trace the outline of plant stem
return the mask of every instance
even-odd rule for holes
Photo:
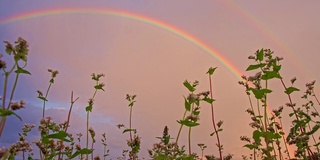
[[[4,112],[5,110],[6,93],[7,92],[8,78],[9,74],[7,71],[5,74],[4,88],[3,90],[2,105],[2,111]],[[6,117],[2,117],[0,123],[0,140],[1,138],[1,137],[4,127],[6,121]]]
[[[129,121],[129,125],[130,133],[129,131],[130,135],[130,141],[134,140],[132,138],[132,129],[131,131],[132,127],[132,106],[130,106],[130,110]]]
[[[267,130],[268,123],[267,122],[268,117],[267,110],[267,95],[265,95],[264,104],[263,103],[264,109],[264,123],[265,127],[264,129],[265,135],[266,151],[267,156],[268,160],[271,160],[271,154],[269,150],[269,143],[270,143],[269,139],[267,135],[268,131]],[[265,84],[266,87],[264,88],[268,89],[268,83],[266,82],[268,82],[266,79]]]
[[[3,112],[5,111],[6,91],[7,93],[8,78],[9,76],[17,65],[17,62],[15,62],[15,63],[11,69],[10,71],[4,73],[5,77],[3,93],[2,102],[2,110]],[[4,127],[6,122],[6,117],[2,117],[0,123],[0,138],[1,140],[3,129],[4,131]],[[17,73],[16,80],[14,84],[14,89],[13,87],[9,102],[8,106],[8,110],[10,106],[10,102],[12,99],[16,84],[17,84],[17,77],[19,73]]]
[[[178,144],[178,142],[182,129],[183,125],[181,124],[179,129],[178,134],[176,138],[176,142],[174,143]],[[182,119],[186,119],[185,118],[187,111],[186,109],[185,111]]]
[[[214,128],[214,132],[215,131],[218,144],[219,153],[220,157],[220,160],[222,160],[223,156],[222,158],[222,151],[220,142],[219,133],[218,134],[217,130],[214,117],[214,110],[213,103],[211,103],[211,107],[212,123]],[[209,75],[210,92],[210,98],[213,99],[212,84],[211,75]]]
[[[191,127],[189,127],[188,139],[189,153],[189,157],[191,154]]]
[[[45,99],[43,105],[43,109],[42,118],[44,118],[45,114],[45,110],[47,98],[48,94],[52,84],[52,82],[50,82],[48,88],[46,92]]]
[[[87,111],[87,117],[86,122],[87,120],[86,127],[86,147],[88,150],[89,140],[89,112],[91,111]],[[91,99],[93,101],[98,89],[95,89],[94,93]],[[86,154],[86,159],[88,159],[88,154]],[[95,83],[98,84],[98,82]]]
[[[301,121],[300,120],[294,107],[293,104],[290,94],[286,94],[288,95],[289,102],[291,106],[291,108],[292,108],[297,121]],[[317,159],[313,153],[310,149],[310,147],[307,147],[308,155],[314,159],[315,160]],[[280,80],[282,84],[286,91],[287,88],[282,78],[280,78]],[[300,128],[300,132],[303,133],[305,132],[302,127],[298,127]]]

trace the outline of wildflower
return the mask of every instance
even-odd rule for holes
[[[88,130],[93,140],[94,143],[95,141],[94,136],[95,138],[95,132],[91,126],[89,129],[90,130]]]
[[[255,59],[256,57],[251,55],[251,56],[248,57],[248,59]]]
[[[197,115],[192,114],[188,116],[187,115],[186,119],[191,121],[195,121],[199,120],[199,116]]]
[[[247,141],[245,142],[251,143],[251,141],[249,137],[245,136],[240,136],[240,140],[243,141]]]
[[[283,57],[278,57],[278,55],[275,59],[278,61],[280,61],[284,59]]]
[[[51,73],[51,77],[53,78],[57,77],[55,76],[60,72],[57,70],[48,69],[48,73],[49,71]]]
[[[6,68],[6,62],[5,61],[0,59],[0,69],[5,68]]]
[[[80,151],[81,149],[81,148],[80,144],[76,144],[76,150]]]
[[[91,107],[94,103],[92,102],[94,101],[91,97],[88,101],[88,103]]]
[[[191,93],[192,94],[188,94],[190,95],[186,98],[190,101],[188,102],[192,102],[191,103],[199,100],[199,96],[195,94]]]
[[[99,154],[98,156],[97,154],[94,158],[94,160],[100,160]]]
[[[245,111],[248,113],[253,116],[254,116],[254,113],[252,109],[249,108]]]
[[[22,131],[25,133],[30,132],[28,131],[32,131],[30,130],[36,126],[33,124],[29,125],[31,124],[24,124],[22,128]]]
[[[297,80],[295,76],[294,78],[291,79],[291,82],[292,84]]]
[[[220,128],[222,126],[223,122],[223,121],[220,120],[217,124],[218,128]]]
[[[12,101],[10,102],[10,106],[12,110],[18,110],[22,108],[25,108],[25,103],[26,105],[25,101],[21,100],[20,102],[16,102]]]
[[[125,126],[122,124],[118,124],[117,126],[119,129]]]

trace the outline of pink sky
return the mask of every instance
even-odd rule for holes
[[[61,116],[56,115],[64,115],[63,108],[68,108],[71,90],[80,98],[75,105],[72,127],[85,129],[85,107],[87,101],[93,93],[93,83],[90,76],[93,72],[107,74],[103,81],[106,85],[106,92],[98,93],[93,111],[91,122],[97,133],[107,132],[109,148],[113,158],[120,156],[122,149],[126,149],[126,140],[129,135],[122,135],[115,125],[120,123],[127,124],[129,112],[125,98],[126,93],[137,95],[137,101],[133,111],[133,127],[138,129],[138,133],[142,138],[142,145],[141,156],[148,158],[147,151],[154,143],[158,141],[155,137],[162,135],[163,126],[167,125],[172,138],[176,136],[179,126],[176,121],[182,117],[184,109],[183,96],[188,93],[182,84],[187,78],[189,81],[200,80],[199,92],[208,90],[208,78],[205,73],[209,67],[218,67],[213,77],[216,119],[224,121],[223,131],[220,136],[224,147],[224,153],[233,153],[237,159],[248,150],[242,148],[243,143],[238,139],[242,135],[248,135],[252,130],[248,125],[250,118],[245,112],[249,105],[243,88],[238,85],[239,77],[235,76],[223,63],[202,48],[182,37],[160,27],[130,18],[112,15],[81,12],[77,14],[60,14],[30,18],[7,23],[0,23],[0,30],[1,40],[7,40],[14,41],[19,35],[29,41],[30,47],[28,68],[33,75],[22,78],[28,82],[22,82],[19,86],[18,98],[23,98],[27,101],[28,107],[40,109],[42,103],[36,98],[36,90],[40,89],[44,91],[48,85],[49,75],[47,68],[56,69],[60,72],[50,93],[48,107],[53,118],[61,120]],[[304,84],[310,81],[319,79],[318,68],[320,34],[319,30],[318,11],[320,1],[275,1],[271,2],[243,1],[217,1],[213,0],[193,1],[185,0],[169,1],[127,0],[121,1],[111,0],[105,1],[93,0],[89,1],[81,0],[71,0],[67,2],[62,0],[23,2],[15,0],[11,1],[0,1],[0,22],[13,16],[43,10],[67,8],[98,8],[108,10],[120,10],[145,16],[179,28],[200,40],[215,50],[244,74],[247,67],[251,62],[246,58],[258,49],[269,48],[275,51],[276,55],[284,57],[283,68],[283,74],[287,83],[293,76],[298,78],[297,86],[304,91]],[[216,141],[208,135],[212,132],[209,105],[203,105],[199,127],[194,128],[192,142],[194,146],[193,151],[200,153],[200,149],[195,145],[202,142],[209,146],[205,153],[217,155]],[[271,106],[277,107],[287,102],[282,90],[277,90],[271,97]],[[186,144],[187,130],[182,133],[182,143]],[[0,45],[0,51],[4,52],[4,45]],[[23,124],[13,120],[10,124]],[[278,83],[273,83],[274,87],[278,87]],[[299,92],[297,98],[304,93]],[[26,109],[21,114],[30,111]],[[1,76],[0,83],[4,82]],[[279,95],[284,97],[279,99]]]

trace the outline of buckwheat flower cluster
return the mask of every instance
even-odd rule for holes
[[[133,159],[137,159],[138,157],[137,153],[139,152],[140,148],[141,141],[139,136],[135,135],[134,134],[134,138],[131,140],[127,140],[127,145],[133,149],[129,152],[129,157]]]
[[[56,77],[59,72],[58,70],[47,69],[49,70],[47,71],[51,73],[51,77],[54,78]]]
[[[96,142],[94,136],[95,138],[95,132],[91,126],[88,131],[89,131],[89,132],[91,136],[93,144],[94,143]]]
[[[3,54],[0,54],[0,69],[3,69],[7,67],[6,65],[6,61],[4,60],[2,60]]]
[[[12,101],[10,102],[10,106],[13,111],[18,110],[22,108],[25,108],[25,104],[26,104],[24,100],[20,100],[20,102],[16,102]]]
[[[33,150],[30,143],[28,141],[27,142],[25,137],[24,135],[20,135],[19,141],[18,141],[10,146],[8,149],[10,154],[15,156],[16,155],[20,152],[31,152]]]
[[[33,128],[36,126],[33,124],[24,124],[22,128],[23,134],[24,135],[26,136],[28,132],[30,132],[32,129]]]

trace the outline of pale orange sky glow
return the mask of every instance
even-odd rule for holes
[[[305,102],[299,100],[305,89],[305,83],[320,79],[318,62],[320,37],[318,15],[320,1],[276,1],[270,2],[205,0],[201,1],[181,0],[174,1],[166,0],[151,1],[147,0],[125,0],[121,1],[111,0],[68,0],[42,1],[24,2],[16,0],[0,0],[0,39],[13,42],[19,36],[25,38],[30,46],[28,68],[33,76],[23,76],[17,90],[17,99],[24,99],[27,103],[27,109],[18,112],[26,122],[36,123],[41,116],[42,103],[37,97],[36,89],[44,91],[47,87],[50,76],[46,69],[50,68],[60,70],[48,98],[48,114],[58,121],[64,121],[69,107],[71,90],[78,99],[74,107],[71,125],[74,133],[85,132],[85,107],[94,90],[94,83],[90,78],[91,73],[103,73],[107,76],[101,80],[106,84],[106,92],[98,92],[91,116],[91,125],[100,137],[106,131],[108,144],[111,154],[110,158],[115,159],[120,156],[123,149],[127,149],[126,140],[129,134],[123,134],[115,125],[120,124],[128,125],[129,117],[128,103],[125,99],[126,94],[137,94],[137,101],[133,110],[133,126],[142,138],[140,157],[149,158],[147,151],[159,140],[154,137],[161,136],[164,126],[168,126],[171,137],[176,137],[179,127],[176,121],[182,118],[184,110],[184,97],[189,93],[182,83],[186,80],[192,81],[199,80],[198,92],[209,90],[208,76],[205,74],[209,67],[218,67],[213,76],[213,90],[216,121],[224,121],[223,130],[220,134],[225,156],[228,152],[234,155],[234,159],[241,159],[242,154],[249,155],[249,150],[242,147],[244,143],[238,138],[243,135],[251,137],[253,129],[248,125],[251,121],[249,115],[244,111],[250,106],[243,87],[238,84],[241,74],[250,75],[244,71],[252,62],[246,58],[260,48],[271,48],[277,56],[284,57],[281,73],[288,84],[291,78],[297,77],[296,86],[302,90],[293,97],[299,105]],[[204,104],[201,109],[200,125],[192,130],[193,152],[201,153],[197,143],[205,143],[208,147],[204,153],[218,155],[215,138],[209,136],[212,131],[211,112],[209,104]],[[288,102],[279,81],[269,83],[275,90],[270,96],[270,111]],[[10,117],[4,132],[4,139],[0,139],[0,147],[16,141],[11,135],[16,135],[20,128],[13,128],[24,123]],[[183,129],[180,142],[187,145],[187,128]],[[0,45],[0,52],[4,54],[4,45]],[[3,77],[0,77],[2,91]],[[289,124],[290,118],[283,122]],[[101,143],[96,143],[98,149]]]

